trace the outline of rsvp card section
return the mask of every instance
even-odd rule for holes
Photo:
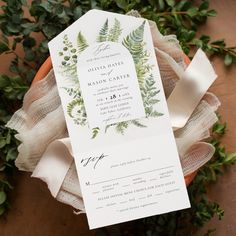
[[[157,154],[165,152],[168,155],[176,155],[175,150],[171,150],[165,151],[165,139],[169,137],[164,135],[162,141],[158,140],[157,146],[157,136],[132,141],[111,147],[102,148],[88,153],[84,153],[83,158],[80,163],[80,175],[86,176],[85,181],[81,186],[85,192],[85,196],[84,200],[87,206],[86,209],[89,222],[91,228],[96,228],[101,226],[109,225],[122,222],[172,211],[188,207],[189,205],[184,184],[180,176],[179,167],[174,161],[170,161],[163,155]]]
[[[77,71],[88,120],[89,127],[92,128],[101,127],[120,122],[145,117],[145,112],[139,86],[134,63],[131,55],[127,49],[122,44],[111,42],[102,42],[100,43],[96,43],[86,49],[79,57],[77,64]]]
[[[186,208],[190,206],[183,175],[173,134],[159,71],[154,50],[148,21],[144,19],[96,10],[92,10],[87,13],[49,43],[50,51],[59,92],[61,99],[79,178],[89,225],[90,229],[96,228]]]

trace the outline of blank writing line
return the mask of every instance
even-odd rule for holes
[[[108,182],[117,180],[126,178],[134,176],[141,175],[147,173],[149,173],[162,170],[165,169],[173,168],[175,166],[167,166],[169,167],[165,167],[161,168],[148,171],[135,174],[121,177],[113,179],[110,179],[103,181],[93,183],[92,185],[95,185]]]

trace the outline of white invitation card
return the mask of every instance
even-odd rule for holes
[[[159,71],[155,55],[148,21],[144,19],[96,10],[91,10],[74,23],[49,43],[49,47],[56,79],[71,142],[90,229],[96,228],[191,207],[189,201],[168,112]]]

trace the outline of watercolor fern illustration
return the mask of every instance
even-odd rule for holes
[[[77,48],[73,47],[73,45],[68,38],[68,37],[66,34],[63,38],[63,42],[64,46],[62,50],[59,52],[59,56],[62,57],[61,66],[63,76],[65,76],[65,78],[73,79],[73,81],[76,81],[77,79],[77,73],[76,69],[77,61]]]
[[[117,42],[122,32],[121,26],[119,21],[115,18],[114,26],[111,28],[107,37],[107,39],[108,41]]]
[[[89,45],[88,45],[86,40],[84,36],[83,36],[81,32],[79,32],[77,38],[77,44],[79,53],[80,53],[86,49]]]
[[[107,41],[108,26],[108,20],[107,18],[104,24],[100,30],[99,34],[97,38],[97,42],[103,42]]]
[[[143,38],[146,20],[143,23],[125,37],[122,41],[122,45],[128,49],[133,58],[138,79],[146,115],[146,117],[157,117],[163,115],[155,110],[154,106],[160,101],[156,98],[159,92],[155,85],[155,81],[151,72],[153,67],[148,62],[149,58],[149,54],[145,48],[145,43]],[[87,125],[87,118],[83,100],[80,90],[76,69],[77,59],[78,55],[86,49],[89,45],[82,32],[79,32],[77,36],[77,44],[75,48],[66,34],[63,41],[64,47],[59,53],[59,55],[62,59],[61,64],[62,74],[67,78],[73,80],[74,84],[72,88],[64,88],[68,94],[72,97],[72,101],[67,106],[67,114],[74,120],[75,124],[83,125]],[[115,17],[112,27],[109,28],[109,23],[107,18],[99,31],[96,42],[103,42],[107,41],[118,42],[122,32],[121,23]],[[125,130],[131,125],[142,128],[147,127],[138,120],[132,120],[128,121],[124,121],[106,126],[105,133],[111,126],[119,133],[124,134]],[[92,129],[92,138],[95,138],[99,134],[100,130],[98,127]]]

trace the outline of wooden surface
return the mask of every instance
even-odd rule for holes
[[[89,231],[85,215],[74,216],[72,208],[56,201],[51,196],[45,184],[39,180],[31,178],[29,174],[21,172],[17,172],[14,176],[14,184],[15,188],[11,197],[12,207],[6,218],[0,221],[0,236],[32,236],[30,235],[38,236],[87,236],[94,235],[94,231]],[[211,199],[218,202],[225,211],[225,217],[220,221],[214,219],[198,232],[198,236],[202,235],[210,228],[215,228],[218,230],[212,235],[219,236],[232,236],[236,235],[236,167],[232,167],[226,171],[225,175],[220,178],[218,182],[209,188],[209,194]],[[223,118],[227,122],[229,130],[223,139],[223,141],[228,151],[236,151],[236,111],[235,107],[236,103],[236,65],[226,70],[221,59],[213,59],[214,67],[219,77],[211,89],[220,99],[222,104],[220,111]],[[229,45],[236,45],[236,0],[213,0],[210,5],[218,11],[218,16],[209,20],[207,24],[201,30],[201,32],[211,35],[213,39],[225,38]],[[0,73],[7,71],[7,64],[6,56],[1,56]]]
[[[218,79],[213,85],[211,89],[219,98],[221,102],[221,106],[219,111],[222,116],[223,120],[227,122],[227,127],[228,131],[222,140],[229,152],[236,152],[236,65],[234,65],[228,69],[225,68],[221,60],[217,58],[213,60],[214,67],[218,75]],[[198,234],[198,236],[203,236],[207,229],[212,228],[212,229],[216,228],[218,230],[212,235],[217,236],[236,236],[236,167],[232,167],[226,171],[224,175],[220,177],[218,182],[209,188],[209,195],[212,200],[218,202],[225,211],[225,217],[220,221],[215,219],[208,223]],[[218,13],[218,16],[209,20],[206,26],[203,27],[202,32],[211,35],[213,39],[225,38],[229,45],[230,46],[236,45],[236,0],[215,0],[211,2],[212,7],[216,9]]]

